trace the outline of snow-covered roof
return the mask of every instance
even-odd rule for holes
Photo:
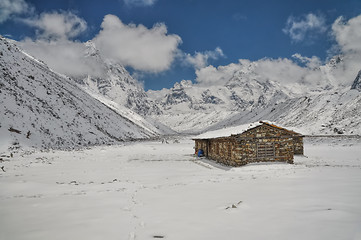
[[[223,137],[228,137],[232,135],[242,134],[243,133],[250,129],[254,128],[263,124],[266,124],[275,127],[292,132],[296,134],[299,134],[296,132],[292,130],[294,129],[287,129],[275,124],[274,122],[264,120],[264,121],[255,122],[241,125],[233,127],[225,128],[213,131],[210,131],[199,135],[194,137],[193,139],[207,139]]]
[[[199,135],[193,138],[194,139],[206,139],[222,137],[228,137],[232,135],[239,134],[240,134],[252,128],[262,125],[262,123],[260,122],[252,122],[254,123],[245,124],[233,127],[225,128],[213,131],[210,131]]]

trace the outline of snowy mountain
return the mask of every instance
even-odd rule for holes
[[[282,103],[271,105],[265,107],[239,113],[231,117],[208,128],[206,131],[241,125],[247,123],[265,119],[273,121],[288,127],[297,127],[301,133],[306,134],[361,134],[361,93],[355,90],[344,89],[340,91],[330,92],[320,94],[301,97],[290,99]]]
[[[147,91],[148,95],[159,105],[163,113],[159,115],[151,115],[157,120],[177,131],[184,132],[196,132],[201,130],[216,123],[224,120],[240,112],[247,111],[257,108],[282,102],[298,95],[287,88],[276,82],[266,79],[258,79],[247,73],[240,71],[234,74],[232,78],[227,81],[225,85],[221,86],[202,86],[185,80],[175,84],[173,88],[159,91]]]
[[[153,115],[154,118],[180,132],[191,132],[195,133],[248,123],[266,119],[276,122],[288,127],[299,127],[307,133],[323,133],[331,134],[338,133],[361,134],[361,96],[357,90],[361,91],[361,71],[357,76],[350,90],[350,86],[343,86],[338,84],[337,71],[344,66],[342,56],[335,56],[326,64],[314,69],[315,73],[320,74],[320,79],[312,85],[301,80],[283,84],[260,75],[255,72],[253,63],[241,70],[235,72],[231,78],[223,85],[205,87],[200,84],[194,84],[190,81],[184,81],[175,84],[173,88],[159,91],[148,91],[148,95],[159,105],[163,113],[162,115]]]
[[[143,116],[150,114],[160,114],[161,112],[159,108],[149,99],[140,83],[132,77],[124,67],[118,63],[113,63],[108,59],[104,59],[101,54],[92,41],[89,41],[85,43],[87,51],[84,54],[84,61],[96,62],[97,68],[101,69],[96,75],[89,73],[89,75],[83,76],[70,76],[78,83],[89,91],[98,94],[102,95],[116,103],[124,106]]]
[[[134,122],[129,112],[124,115],[119,111],[106,105],[79,88],[73,80],[52,71],[43,63],[31,57],[5,38],[0,37],[0,72],[1,76],[0,89],[0,146],[4,146],[10,143],[16,148],[19,144],[44,148],[72,148],[78,146],[105,144],[128,140],[158,136],[158,132],[154,131],[143,124]]]
[[[281,124],[286,127],[296,127],[303,129],[302,133],[334,133],[361,134],[361,107],[361,70],[354,81],[351,88],[338,85],[337,72],[343,65],[342,56],[335,56],[326,64],[314,69],[315,74],[321,74],[319,80],[312,84],[305,78],[282,83],[275,77],[260,74],[256,71],[257,63],[251,62],[236,71],[221,84],[202,84],[184,80],[175,84],[173,88],[146,92],[136,79],[132,78],[124,67],[104,58],[91,41],[86,43],[87,49],[83,57],[94,62],[102,70],[95,74],[66,77],[52,71],[42,62],[31,57],[4,38],[1,38],[1,71],[2,77],[0,86],[1,120],[0,127],[1,141],[26,144],[32,146],[59,148],[73,147],[79,145],[103,144],[126,140],[178,133],[197,133],[266,119]]]

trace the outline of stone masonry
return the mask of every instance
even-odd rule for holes
[[[293,163],[293,158],[294,154],[303,154],[303,137],[301,134],[264,122],[260,122],[263,124],[246,131],[240,134],[223,137],[207,139],[195,139],[195,148],[196,152],[201,148],[204,152],[206,157],[226,165],[233,166],[240,166],[254,162],[269,162],[278,161],[282,162]]]

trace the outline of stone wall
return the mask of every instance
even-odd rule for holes
[[[208,155],[207,157],[221,163],[226,164],[224,165],[236,166],[235,162],[236,162],[238,157],[236,149],[237,149],[237,143],[235,139],[231,137],[226,137],[228,138],[221,138],[209,139],[209,146]]]
[[[226,165],[233,166],[241,166],[248,163],[257,162],[281,161],[282,162],[293,163],[294,154],[303,154],[303,137],[300,135],[291,135],[293,132],[266,124],[263,124],[247,131],[241,134],[224,137],[209,139],[195,139],[195,150],[203,149],[206,157]]]
[[[260,162],[279,161],[284,162],[293,163],[293,142],[292,138],[255,138],[249,139],[240,140],[239,149],[239,157],[242,165],[249,163],[256,162]]]
[[[294,154],[297,155],[303,155],[304,153],[303,140],[303,136],[299,136],[301,137],[295,137],[293,138],[294,142]]]
[[[207,156],[208,154],[207,155],[208,149],[208,144],[207,144],[209,140],[197,139],[195,141],[195,154],[197,154],[199,149],[202,149],[203,150],[205,155]]]

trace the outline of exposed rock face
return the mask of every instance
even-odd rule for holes
[[[161,103],[166,106],[169,105],[175,105],[177,104],[186,102],[187,103],[191,103],[192,101],[192,100],[187,94],[183,87],[179,86],[174,86],[176,87],[172,88],[170,93],[166,95],[165,100]]]
[[[361,69],[358,73],[358,74],[355,79],[351,87],[351,89],[353,89],[357,90],[361,92]]]

